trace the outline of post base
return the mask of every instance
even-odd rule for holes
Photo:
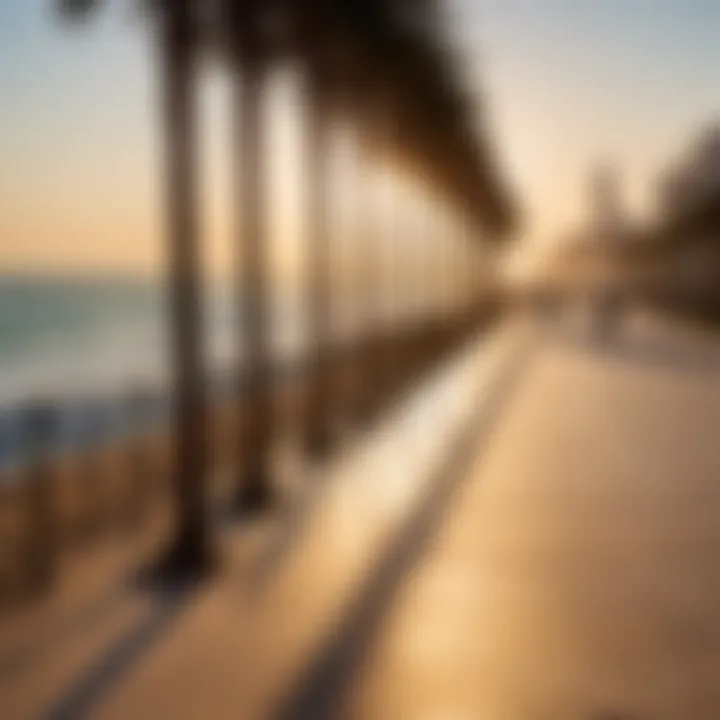
[[[241,479],[234,499],[233,506],[236,515],[242,516],[259,514],[267,510],[275,504],[275,493],[267,470],[257,470],[250,474],[244,475]]]
[[[216,572],[219,565],[219,555],[216,548],[208,542],[195,542],[187,538],[180,538],[172,541],[168,547],[153,561],[141,570],[138,576],[138,583],[143,587],[155,590],[164,590],[178,588],[184,588],[202,583]]]
[[[305,452],[310,459],[321,460],[329,456],[336,444],[337,439],[329,427],[317,428],[305,436],[304,445]]]

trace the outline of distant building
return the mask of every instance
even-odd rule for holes
[[[586,241],[603,243],[612,242],[624,242],[632,235],[632,226],[623,200],[618,172],[612,167],[607,165],[598,168],[593,172],[590,182],[590,206],[589,221],[580,234],[585,236]]]
[[[657,197],[659,218],[664,222],[672,222],[704,210],[708,204],[720,203],[720,123],[708,127],[678,161],[663,174],[659,183]]]
[[[579,227],[564,236],[559,243],[558,251],[550,261],[548,272],[553,281],[569,287],[599,287],[613,281],[616,275],[616,258],[618,251],[634,242],[638,235],[638,228],[625,205],[618,171],[608,164],[595,167],[590,175],[588,186],[586,219]]]
[[[590,185],[590,209],[588,222],[565,238],[551,264],[550,273],[554,281],[572,288],[606,287],[608,283],[629,292],[671,304],[710,313],[720,319],[720,122],[705,129],[683,154],[663,173],[657,185],[655,218],[644,227],[637,225],[624,210],[616,174],[607,168],[595,172]]]
[[[647,265],[656,267],[658,277],[664,277],[666,286],[694,302],[720,302],[720,123],[707,127],[671,167],[663,173],[658,184],[656,226],[649,234],[645,256]]]

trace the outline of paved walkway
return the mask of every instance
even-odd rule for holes
[[[22,638],[0,658],[0,713],[1,717],[308,718],[563,720],[720,718],[720,376],[720,343],[711,335],[638,314],[628,320],[620,336],[601,342],[583,327],[507,328],[485,343],[474,344],[393,413],[373,437],[339,457],[278,522],[254,535],[245,529],[228,530],[225,540],[229,560],[220,580],[195,593],[148,596],[127,589],[122,600],[73,632],[48,634],[71,610],[55,610],[43,631],[44,643]]]
[[[387,619],[385,630],[350,698],[348,717],[554,719],[714,719],[720,714],[720,344],[709,336],[640,316],[630,319],[621,339],[599,344],[576,330],[555,332],[543,342],[504,412],[490,444],[477,458],[438,535]]]

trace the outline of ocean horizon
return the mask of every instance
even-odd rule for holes
[[[126,276],[81,275],[57,276],[0,274],[0,406],[32,396],[48,394],[70,394],[92,390],[113,392],[128,384],[163,383],[168,379],[169,318],[166,287],[160,279]],[[205,362],[210,373],[238,360],[243,348],[236,346],[238,307],[232,287],[229,282],[217,281],[206,284],[202,299]],[[274,358],[283,359],[303,351],[303,304],[288,294],[275,292],[272,298],[271,349]]]
[[[23,450],[18,435],[23,414],[31,403],[50,401],[61,410],[67,429],[82,423],[82,417],[93,404],[102,403],[107,416],[120,415],[128,394],[142,388],[154,394],[157,412],[162,415],[166,408],[170,375],[168,305],[165,285],[158,279],[124,276],[76,275],[64,276],[0,274],[0,468],[20,461]],[[229,283],[216,282],[208,285],[203,296],[205,366],[209,377],[222,376],[235,367],[242,355],[236,346],[236,302]],[[297,304],[276,296],[272,327],[272,352],[276,360],[302,353],[302,323]]]

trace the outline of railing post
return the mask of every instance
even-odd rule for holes
[[[141,526],[147,514],[149,502],[154,489],[153,476],[157,469],[153,467],[151,446],[154,438],[150,435],[152,414],[154,402],[152,394],[147,390],[138,389],[130,394],[126,406],[130,439],[127,448],[127,463],[128,483],[121,512],[122,523],[130,529],[135,530]]]
[[[76,410],[78,423],[75,452],[76,458],[74,466],[79,475],[78,484],[82,496],[79,500],[83,507],[78,530],[79,540],[84,541],[96,539],[103,529],[107,519],[106,475],[102,444],[105,436],[106,424],[105,408],[99,398],[91,398],[79,405]]]
[[[28,504],[28,542],[26,558],[29,586],[30,592],[42,592],[52,584],[56,575],[60,541],[58,528],[56,499],[54,495],[52,464],[52,450],[59,431],[59,417],[57,409],[51,402],[43,401],[31,405],[25,415],[23,427],[23,443],[28,463],[28,469],[25,482]]]

